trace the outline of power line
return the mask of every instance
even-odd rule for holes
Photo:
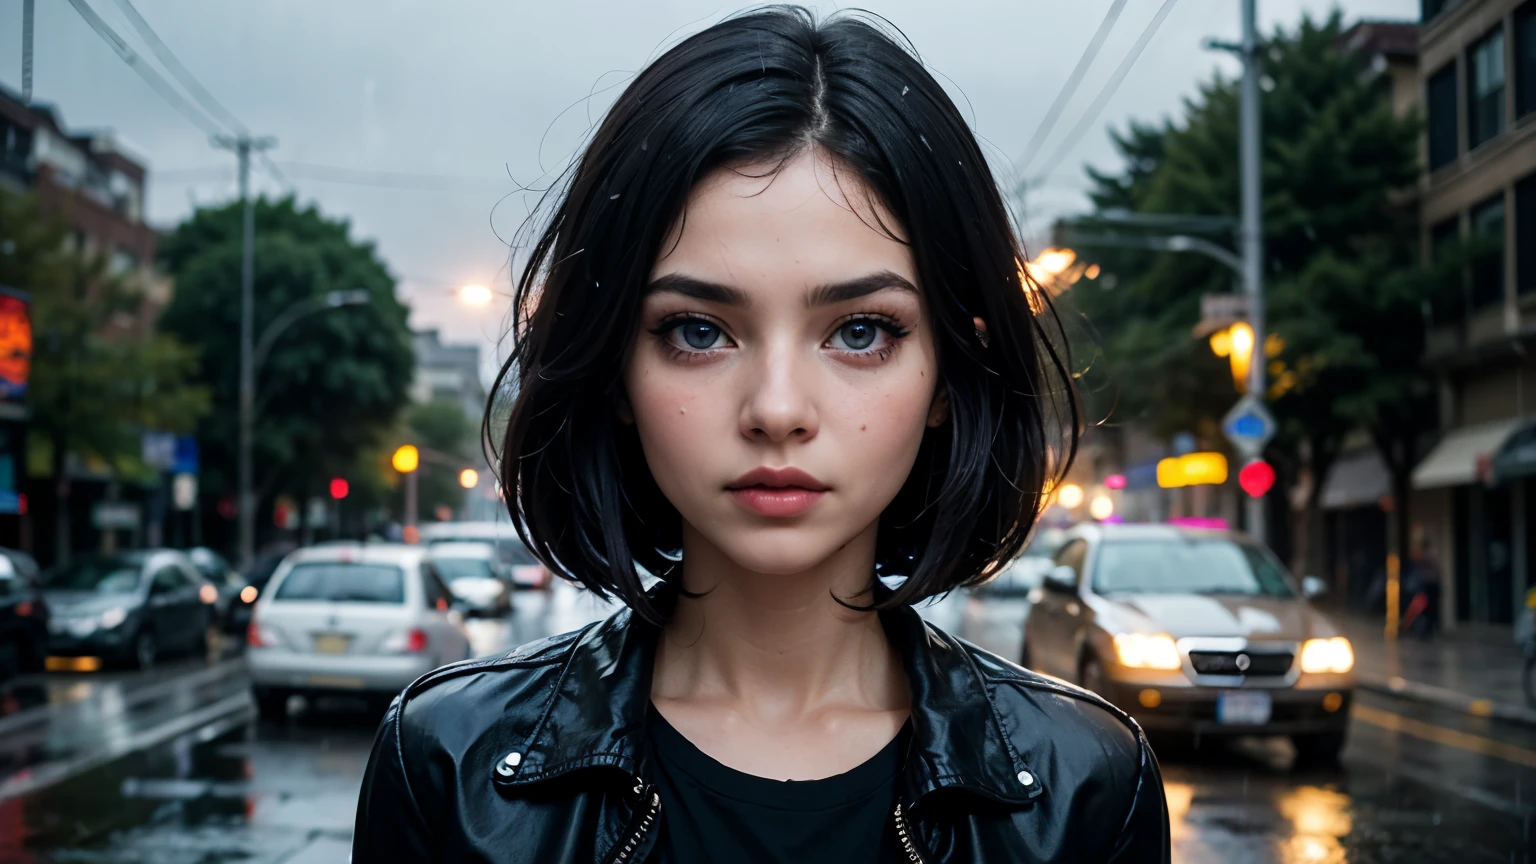
[[[165,44],[129,0],[116,0],[130,22],[148,44],[155,55],[201,106],[208,113],[222,118],[223,123],[241,135],[248,135],[248,129],[208,91]]]
[[[208,135],[218,135],[224,131],[219,124],[209,117],[184,97],[150,66],[146,64],[108,24],[83,0],[69,0],[72,6],[92,28],[119,56],[133,70],[176,110]]]
[[[1017,162],[1017,172],[1022,174],[1037,153],[1040,146],[1052,130],[1067,102],[1074,94],[1086,72],[1096,57],[1124,7],[1126,0],[1114,0],[1085,50],[1025,148],[1023,154]]]
[[[1113,75],[1097,95],[1084,115],[1036,176],[1038,180],[1049,175],[1066,156],[1071,149],[1095,121],[1137,60],[1175,4],[1178,0],[1165,0],[1136,42],[1125,56]]]
[[[301,162],[285,161],[279,164],[295,176],[325,182],[374,187],[434,191],[462,191],[467,192],[484,191],[492,187],[490,179],[456,175],[443,175],[363,170],[340,166]]]

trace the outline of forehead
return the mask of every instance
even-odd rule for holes
[[[670,233],[651,278],[677,273],[750,290],[783,290],[852,279],[885,269],[918,284],[911,249],[890,235],[902,230],[855,172],[831,160],[819,150],[808,149],[780,166],[773,163],[728,167],[716,170],[692,189],[683,214]]]

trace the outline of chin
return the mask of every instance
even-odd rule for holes
[[[856,537],[859,531],[837,532],[828,530],[828,526],[807,521],[801,524],[772,527],[734,525],[710,537],[711,532],[704,532],[705,539],[739,567],[754,572],[770,575],[790,575],[807,571],[825,562]]]

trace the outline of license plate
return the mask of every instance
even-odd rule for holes
[[[1217,719],[1220,724],[1241,725],[1260,725],[1268,723],[1272,714],[1272,696],[1267,691],[1234,691],[1219,693],[1217,703]]]
[[[317,634],[314,639],[315,653],[332,654],[340,654],[347,653],[350,647],[350,636],[335,634]]]
[[[364,682],[359,678],[317,675],[308,677],[309,686],[332,689],[362,689]]]

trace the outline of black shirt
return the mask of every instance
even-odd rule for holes
[[[656,784],[662,801],[657,859],[664,864],[695,864],[699,862],[741,862],[745,864],[893,864],[897,861],[893,817],[898,777],[910,734],[908,725],[874,757],[844,774],[811,781],[780,781],[747,774],[721,764],[694,746],[652,708],[647,732],[655,759]]]

